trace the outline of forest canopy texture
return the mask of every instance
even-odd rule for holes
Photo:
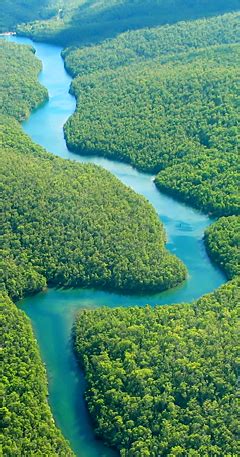
[[[22,131],[18,123],[3,115],[1,122],[3,194],[3,200],[5,220],[4,231],[4,277],[6,289],[11,297],[15,299],[20,298],[28,292],[38,291],[48,283],[65,286],[87,286],[92,285],[117,289],[136,290],[163,290],[175,286],[186,278],[186,270],[183,263],[165,249],[166,236],[163,226],[154,210],[147,201],[122,184],[108,172],[94,165],[82,165],[54,157],[32,142]],[[4,43],[1,51],[8,56],[5,59],[6,71],[2,77],[7,79],[21,61],[23,53],[32,56],[33,68],[29,67],[29,74],[35,73],[36,62],[30,48]],[[23,100],[27,107],[25,111],[30,108],[31,101],[27,95],[33,81],[25,79],[25,85],[18,84],[20,89],[19,106]],[[3,107],[3,112],[11,113],[18,118],[13,98],[7,96],[7,109]],[[39,91],[42,87],[36,82],[35,92]],[[15,50],[9,60],[9,53],[13,46]]]
[[[18,309],[5,294],[0,294],[0,301],[1,323],[4,333],[1,339],[2,350],[1,383],[1,391],[3,398],[0,414],[2,439],[3,437],[2,450],[4,457],[43,456],[59,457],[74,456],[68,444],[63,438],[61,432],[56,428],[47,400],[47,381],[46,372],[40,357],[38,346],[32,330],[30,322],[23,312]]]
[[[19,121],[26,119],[30,114],[31,111],[45,101],[48,97],[47,89],[38,83],[37,77],[42,68],[42,64],[38,59],[34,58],[35,50],[29,46],[16,46],[16,44],[1,39],[0,44],[0,113],[14,117]]]
[[[185,456],[237,456],[237,357],[239,349],[236,330],[239,298],[239,239],[237,235],[239,224],[239,198],[236,193],[239,159],[237,153],[237,78],[239,51],[239,13],[211,17],[215,14],[238,9],[239,0],[205,0],[116,0],[95,2],[88,0],[35,0],[2,0],[0,31],[16,30],[32,37],[69,45],[102,41],[106,37],[119,36],[101,44],[83,48],[71,47],[63,51],[66,68],[75,77],[71,89],[77,98],[77,111],[65,125],[65,137],[70,148],[76,152],[96,153],[126,161],[143,170],[157,174],[156,186],[206,212],[222,217],[206,230],[205,239],[208,253],[231,280],[219,289],[191,304],[156,307],[86,310],[77,315],[73,334],[75,351],[88,380],[86,396],[97,434],[126,457]],[[0,41],[1,75],[0,104],[2,196],[5,220],[3,224],[1,313],[4,331],[1,423],[4,437],[3,453],[6,457],[40,455],[64,457],[74,455],[54,423],[47,401],[47,379],[29,320],[11,301],[41,290],[48,284],[64,286],[95,286],[134,291],[151,291],[168,289],[182,282],[188,273],[181,261],[167,251],[165,231],[155,212],[145,199],[137,195],[106,171],[92,165],[81,165],[56,158],[35,144],[23,133],[19,122],[48,97],[47,91],[36,80],[41,67],[31,48]],[[174,24],[179,20],[196,19],[204,16],[208,18]],[[145,26],[175,24],[152,28]]]
[[[239,313],[239,209],[237,186],[239,160],[237,139],[238,103],[239,14],[229,14],[220,17],[158,28],[129,32],[101,45],[78,49],[70,48],[63,52],[66,66],[75,78],[71,88],[78,101],[77,110],[64,127],[68,146],[77,153],[97,153],[127,161],[146,171],[157,172],[156,185],[161,189],[187,201],[192,205],[217,216],[224,215],[206,231],[205,238],[208,253],[232,281],[194,303],[160,307],[86,310],[79,313],[74,326],[74,344],[79,363],[85,370],[87,381],[86,399],[98,434],[108,443],[119,450],[122,456],[217,456],[237,454],[237,355],[239,348],[237,340],[237,317]]]
[[[44,8],[40,10],[41,14],[47,13],[52,15],[50,20],[40,20],[20,26],[18,30],[22,33],[32,37],[38,40],[49,41],[66,46],[72,44],[84,44],[102,41],[104,39],[113,37],[122,32],[133,29],[138,29],[171,23],[183,20],[190,20],[202,17],[206,17],[230,11],[233,11],[239,8],[239,0],[189,0],[103,0],[99,1],[91,0],[45,0]],[[27,0],[23,0],[23,7]],[[29,2],[34,4],[35,0]],[[25,22],[29,21],[28,17]],[[4,0],[10,2],[12,0]],[[36,19],[40,19],[39,15]]]
[[[39,19],[46,19],[53,16],[57,13],[59,1],[57,0],[1,0],[0,9],[0,32],[7,32],[15,30],[17,25],[23,23]]]
[[[34,455],[69,456],[73,455],[68,445],[55,425],[47,401],[47,385],[46,376],[28,319],[13,304],[9,297],[15,300],[46,287],[47,282],[59,285],[97,285],[118,287],[163,288],[171,286],[185,278],[186,270],[182,263],[165,250],[165,232],[155,212],[146,201],[124,186],[107,172],[93,165],[82,166],[56,158],[35,144],[23,132],[18,121],[27,117],[31,109],[44,101],[47,96],[45,89],[36,81],[41,67],[31,48],[1,41],[0,52],[4,69],[1,73],[3,87],[0,119],[2,198],[4,219],[1,258],[2,283],[1,310],[4,331],[3,350],[3,377],[2,381],[3,405],[1,409],[1,423],[4,439],[3,454],[9,457]]]
[[[88,386],[86,396],[90,412],[94,419],[96,432],[110,444],[120,450],[121,456],[193,456],[206,455],[210,456],[237,455],[237,439],[238,413],[236,392],[237,386],[237,358],[239,350],[237,331],[237,318],[239,314],[239,282],[235,279],[211,294],[207,295],[190,305],[185,304],[162,307],[126,308],[111,309],[103,308],[92,311],[82,311],[77,318],[74,330],[75,349],[81,365],[85,369]]]
[[[82,165],[56,158],[49,154],[42,157],[40,148],[34,145],[21,131],[16,123],[9,127],[7,119],[3,125],[4,135],[3,140],[7,139],[2,151],[3,181],[3,199],[5,219],[4,251],[5,257],[5,282],[8,293],[14,298],[19,298],[26,293],[41,289],[47,283],[64,286],[99,286],[117,289],[134,290],[162,290],[175,286],[186,278],[186,270],[182,263],[165,249],[165,232],[155,212],[147,201],[127,188],[108,172],[93,165]]]
[[[69,149],[81,153],[96,153],[126,161],[145,171],[159,172],[156,178],[156,184],[160,189],[186,201],[196,207],[218,216],[235,214],[239,212],[239,196],[236,192],[237,186],[239,160],[237,134],[239,92],[238,87],[239,37],[239,14],[231,14],[220,17],[153,29],[127,33],[114,40],[95,47],[79,49],[70,49],[64,52],[66,66],[76,78],[73,82],[71,90],[78,100],[77,112],[65,124],[65,135]]]

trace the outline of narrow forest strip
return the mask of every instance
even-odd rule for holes
[[[3,437],[2,449],[4,457],[20,457],[34,455],[57,457],[75,456],[55,424],[47,400],[48,392],[46,371],[41,360],[37,343],[32,330],[30,321],[23,312],[18,309],[5,294],[0,294],[1,322],[3,331],[2,348],[3,363],[2,368],[2,383],[3,403],[1,409],[1,422]]]

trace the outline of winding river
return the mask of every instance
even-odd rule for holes
[[[43,62],[43,70],[38,79],[49,90],[49,101],[33,112],[28,120],[23,123],[24,130],[35,142],[40,144],[49,151],[63,158],[78,161],[84,163],[89,162],[98,164],[110,171],[124,183],[146,197],[152,204],[164,223],[168,237],[167,247],[186,263],[189,274],[188,280],[180,287],[164,293],[152,295],[129,296],[90,289],[50,289],[22,301],[19,305],[31,319],[40,348],[42,357],[46,365],[49,382],[49,401],[57,424],[61,429],[77,456],[88,457],[108,457],[117,455],[114,451],[110,450],[95,438],[83,397],[85,385],[82,372],[78,368],[71,347],[71,328],[76,311],[81,308],[92,308],[104,305],[111,307],[149,304],[152,305],[191,301],[216,288],[225,282],[225,277],[210,261],[206,253],[203,242],[203,231],[212,221],[209,217],[159,192],[154,184],[152,175],[142,173],[128,165],[97,157],[87,157],[76,155],[68,151],[63,137],[63,125],[75,108],[75,99],[68,93],[71,79],[65,70],[60,54],[62,48],[42,43],[33,43],[31,40],[19,37],[11,37],[10,40],[23,44],[31,44],[35,47],[37,56]]]

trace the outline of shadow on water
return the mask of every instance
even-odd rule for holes
[[[80,309],[91,309],[105,305],[109,307],[166,304],[191,301],[213,290],[225,282],[225,276],[209,261],[203,241],[204,230],[212,221],[209,217],[159,192],[155,187],[153,175],[141,173],[129,165],[95,156],[82,156],[71,153],[66,146],[63,133],[63,125],[75,109],[76,103],[74,98],[68,93],[71,79],[66,72],[60,54],[62,48],[42,43],[34,43],[29,39],[18,37],[11,37],[11,41],[34,46],[38,57],[43,62],[43,69],[38,80],[49,90],[49,100],[32,113],[29,119],[23,123],[24,130],[34,141],[60,157],[85,163],[94,163],[103,167],[111,172],[125,184],[144,196],[154,207],[165,226],[168,239],[167,248],[181,259],[188,268],[189,276],[187,281],[177,288],[163,293],[153,294],[130,295],[91,289],[50,289],[22,301],[19,305],[30,317],[38,340],[42,356],[47,368],[49,383],[49,400],[56,422],[71,445],[77,456],[90,457],[112,457],[117,454],[105,447],[101,441],[96,440],[83,397],[85,387],[85,383],[82,371],[78,368],[71,346],[71,330],[75,313]]]

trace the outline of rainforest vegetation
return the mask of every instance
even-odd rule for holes
[[[212,258],[224,271],[229,279],[233,278],[236,275],[240,275],[240,216],[230,216],[221,218],[207,229],[205,233],[205,240],[208,252]]]
[[[1,39],[0,42],[0,72],[1,76],[0,83],[0,113],[15,117],[16,119],[20,121],[28,117],[31,111],[46,100],[48,96],[47,90],[37,82],[37,77],[42,68],[41,62],[38,59],[34,58],[34,49],[29,46],[17,46],[14,44]]]
[[[61,285],[93,284],[132,288],[166,288],[184,280],[187,271],[180,261],[165,250],[165,235],[163,227],[153,209],[146,201],[124,186],[107,172],[93,165],[85,166],[58,159],[33,143],[23,131],[17,121],[26,117],[31,109],[46,97],[46,93],[37,82],[37,75],[41,67],[30,48],[3,42],[1,46],[1,54],[4,67],[2,78],[4,100],[0,115],[1,135],[1,160],[2,198],[4,219],[1,258],[2,284],[1,310],[4,331],[3,352],[3,405],[1,411],[1,422],[4,438],[4,456],[50,455],[71,456],[72,452],[55,426],[47,401],[47,388],[46,377],[29,321],[13,304],[9,298],[16,300],[27,294],[39,291],[49,282]],[[20,63],[26,65],[27,69],[21,67]],[[32,89],[33,99],[29,95]]]
[[[3,32],[14,31],[17,25],[22,23],[31,21],[39,19],[46,19],[56,14],[58,10],[58,5],[62,0],[21,0],[1,0],[0,21],[0,33]]]
[[[168,62],[181,60],[182,56],[180,53],[184,53],[220,44],[231,44],[239,42],[239,13],[226,14],[208,19],[186,22],[181,22],[173,26],[168,25],[154,28],[127,32],[120,34],[115,40],[106,40],[100,45],[85,47],[68,47],[63,50],[63,55],[67,70],[74,76],[81,75],[81,76],[102,70],[111,70],[141,62],[145,63],[154,59],[163,64]]]
[[[2,384],[1,389],[3,396],[1,408],[1,429],[3,434],[2,451],[4,457],[42,456],[63,457],[74,455],[58,430],[55,425],[47,400],[47,381],[45,369],[41,361],[36,340],[33,334],[30,322],[23,312],[18,309],[5,294],[0,294],[1,314],[1,324],[4,331],[1,342],[2,350],[2,365],[1,372]]]
[[[86,396],[91,414],[94,419],[96,432],[109,443],[121,451],[121,456],[192,456],[207,455],[212,456],[237,455],[237,359],[239,348],[237,333],[237,307],[240,302],[236,279],[211,294],[207,295],[190,305],[185,304],[162,307],[126,308],[111,309],[103,308],[92,311],[83,311],[78,315],[74,330],[75,349],[80,363],[85,369],[88,386]]]
[[[72,150],[87,153],[95,152],[125,160],[144,170],[158,173],[156,183],[158,187],[188,201],[194,206],[217,215],[233,215],[239,213],[239,199],[237,195],[237,79],[239,48],[237,42],[239,38],[238,27],[239,15],[230,15],[154,29],[126,33],[99,46],[79,49],[69,48],[63,54],[67,68],[75,77],[71,90],[78,98],[77,110],[65,127],[66,140]],[[86,399],[98,435],[121,452],[122,456],[160,456],[237,455],[237,408],[236,397],[237,375],[237,307],[239,300],[239,280],[236,276],[239,271],[237,228],[238,216],[222,217],[206,231],[205,240],[210,255],[232,280],[217,291],[201,298],[196,303],[152,308],[102,309],[80,312],[74,327],[74,345],[80,364],[85,370],[87,381]]]
[[[193,0],[102,0],[97,2],[94,0],[56,0],[46,2],[50,5],[46,12],[52,12],[53,16],[50,20],[38,21],[18,27],[19,32],[27,35],[39,40],[51,41],[58,44],[68,45],[75,43],[79,44],[96,42],[108,38],[115,36],[120,33],[132,29],[139,29],[147,26],[150,27],[163,24],[209,16],[235,10],[239,8],[239,0]],[[55,15],[51,9],[51,5],[57,9]],[[27,1],[23,0],[23,5]]]
[[[70,148],[77,152],[96,153],[124,160],[143,170],[157,173],[156,184],[159,188],[221,218],[206,230],[205,239],[209,255],[225,272],[231,281],[218,290],[193,303],[161,307],[102,309],[81,312],[77,317],[73,334],[76,354],[86,373],[87,383],[86,396],[97,434],[120,451],[122,456],[162,456],[237,455],[237,407],[236,403],[238,342],[236,328],[239,297],[239,257],[238,253],[239,201],[237,194],[237,76],[239,52],[239,14],[233,14],[150,29],[143,28],[238,9],[239,1],[188,0],[82,1],[48,0],[41,2],[3,0],[3,15],[0,24],[0,30],[14,29],[18,23],[39,19],[43,20],[22,26],[18,30],[35,38],[68,44],[98,41],[132,28],[142,30],[127,32],[100,45],[82,48],[71,47],[63,51],[66,67],[75,77],[71,90],[77,97],[77,110],[65,127],[65,135]],[[166,250],[164,229],[155,212],[146,200],[124,186],[107,171],[92,165],[82,165],[56,158],[35,144],[22,132],[19,122],[47,98],[47,92],[36,80],[41,68],[33,49],[1,41],[1,140],[2,196],[4,216],[2,252],[2,286],[1,307],[4,332],[3,349],[3,403],[1,417],[4,439],[3,454],[10,457],[34,455],[69,456],[74,455],[55,425],[47,401],[47,384],[46,375],[28,319],[11,301],[41,290],[48,284],[64,286],[95,286],[134,291],[163,290],[175,286],[186,278],[186,270],[182,262]]]
[[[23,133],[18,123],[3,116],[1,124],[2,130],[2,150],[3,202],[5,219],[4,232],[4,274],[6,289],[11,298],[16,299],[40,289],[48,283],[65,286],[87,286],[91,285],[130,290],[164,290],[175,286],[186,278],[186,270],[183,263],[165,249],[166,238],[164,229],[151,205],[144,199],[122,184],[108,172],[94,165],[83,165],[65,161],[46,153]],[[13,45],[16,49],[13,60],[6,58],[7,68],[5,79],[15,66],[15,57],[19,48],[19,61],[24,52],[32,54],[29,48]],[[9,111],[15,106],[13,98],[9,98]],[[19,85],[23,92],[20,97],[24,97],[25,87]]]
[[[29,142],[16,124],[13,129],[7,127],[7,143],[3,148],[1,160],[3,165],[3,200],[5,219],[5,268],[6,288],[12,298],[19,298],[27,292],[38,290],[47,282],[53,284],[65,286],[98,286],[130,290],[162,290],[175,286],[186,278],[186,270],[182,263],[165,249],[165,233],[156,213],[143,197],[138,196],[131,190],[127,188],[108,172],[93,165],[83,165],[55,158],[51,155],[43,159],[34,156],[34,144],[30,144],[30,153],[26,147]]]
[[[97,153],[127,161],[143,170],[159,173],[155,181],[158,187],[189,202],[194,206],[217,215],[231,215],[239,211],[239,200],[236,194],[238,156],[237,152],[238,92],[238,77],[239,45],[235,43],[239,36],[237,32],[237,20],[239,16],[230,14],[220,18],[215,18],[208,21],[197,21],[189,27],[187,23],[163,28],[153,32],[153,41],[151,31],[133,32],[105,44],[79,50],[71,50],[64,53],[67,67],[76,76],[71,89],[78,99],[77,111],[68,121],[65,126],[65,135],[69,148],[76,152]],[[116,63],[119,55],[121,61]],[[188,50],[185,43],[189,43]]]
[[[56,456],[73,456],[71,449],[56,426],[47,401],[48,392],[46,372],[41,360],[36,340],[33,334],[30,322],[22,311],[18,310],[7,294],[8,290],[13,298],[19,298],[24,293],[29,293],[40,289],[45,286],[46,282],[42,277],[27,265],[26,258],[22,258],[23,264],[15,263],[14,257],[19,248],[19,242],[14,234],[12,239],[8,238],[11,228],[9,224],[9,209],[11,205],[15,213],[14,202],[10,202],[11,194],[6,195],[7,190],[4,186],[6,175],[4,159],[11,160],[11,154],[14,150],[19,151],[18,158],[14,165],[16,174],[22,159],[21,154],[33,154],[45,156],[42,148],[34,145],[28,137],[22,133],[20,125],[13,116],[20,120],[26,117],[32,108],[42,101],[48,93],[37,83],[37,74],[42,67],[35,57],[31,48],[19,46],[0,41],[1,64],[1,112],[0,116],[1,144],[0,152],[3,159],[1,163],[1,193],[5,192],[6,201],[2,204],[3,215],[1,253],[1,293],[0,297],[1,309],[1,325],[3,332],[1,343],[2,358],[1,383],[1,452],[6,457],[20,457],[33,455]],[[18,197],[23,193],[27,193],[28,182],[25,181]],[[9,185],[15,187],[14,181]],[[12,117],[1,114],[8,113]],[[26,206],[22,206],[23,213]],[[5,285],[11,283],[10,288]]]

